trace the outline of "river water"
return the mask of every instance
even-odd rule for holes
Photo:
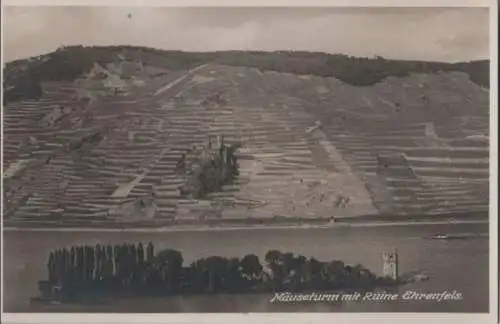
[[[488,224],[448,224],[444,225],[428,224],[403,226],[370,226],[327,228],[247,229],[212,231],[143,232],[98,231],[4,231],[4,312],[333,312],[488,312],[489,300],[489,240],[484,238],[461,240],[433,240],[429,238],[438,232],[451,233],[488,233]],[[250,253],[258,255],[264,264],[263,257],[269,249],[298,253],[321,260],[342,260],[349,264],[360,263],[374,272],[382,274],[382,252],[398,248],[401,273],[418,271],[428,276],[430,280],[409,284],[398,288],[394,293],[402,294],[409,290],[428,293],[449,291],[462,294],[462,300],[434,301],[397,300],[393,301],[352,301],[340,303],[323,302],[281,303],[271,303],[272,295],[262,294],[245,295],[183,296],[164,298],[136,298],[101,302],[95,305],[38,305],[30,303],[30,298],[38,296],[37,281],[47,277],[46,258],[51,250],[65,246],[84,244],[110,244],[139,241],[146,243],[150,241],[154,243],[156,251],[169,247],[181,251],[186,264],[197,258],[213,255],[240,257]]]

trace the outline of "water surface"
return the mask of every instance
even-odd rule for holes
[[[4,312],[217,312],[305,312],[309,311],[370,312],[488,312],[489,298],[489,251],[488,239],[449,240],[431,240],[430,237],[438,232],[451,233],[488,233],[488,224],[463,224],[447,225],[428,224],[407,226],[274,229],[252,230],[153,232],[31,231],[4,231]],[[429,281],[414,283],[398,288],[401,293],[407,290],[430,292],[456,291],[463,294],[463,299],[458,301],[442,301],[347,302],[341,304],[321,303],[270,304],[271,295],[180,296],[168,298],[140,298],[101,302],[96,305],[35,305],[30,302],[31,297],[38,296],[37,281],[47,277],[46,258],[51,250],[65,246],[84,244],[109,244],[140,241],[144,243],[153,242],[157,251],[167,247],[181,251],[186,264],[198,258],[214,255],[241,257],[249,253],[257,254],[263,263],[264,254],[271,249],[298,253],[321,260],[342,260],[349,264],[360,263],[380,275],[382,271],[382,252],[397,248],[400,256],[400,272],[421,271],[430,277]]]

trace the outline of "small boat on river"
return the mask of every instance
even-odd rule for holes
[[[439,239],[443,240],[456,239],[467,239],[480,238],[484,238],[488,237],[488,234],[484,233],[466,233],[446,234],[438,233],[431,238],[434,239]]]

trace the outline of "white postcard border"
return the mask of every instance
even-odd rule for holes
[[[322,7],[327,6],[376,7],[490,7],[490,51],[491,55],[490,74],[490,288],[490,314],[428,313],[262,313],[238,314],[229,313],[223,314],[192,313],[178,314],[101,314],[79,313],[64,314],[44,313],[4,313],[2,304],[2,323],[70,323],[74,324],[87,323],[215,323],[219,324],[228,323],[274,323],[278,322],[303,323],[407,323],[497,323],[498,319],[498,218],[498,127],[498,98],[497,94],[498,84],[498,6],[495,0],[370,0],[265,0],[239,1],[223,0],[109,0],[2,0],[2,21],[4,21],[3,6],[58,6],[62,5],[85,6],[139,6],[202,7],[267,6]],[[3,283],[3,257],[1,261],[2,267],[1,278]]]

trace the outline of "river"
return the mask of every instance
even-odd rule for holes
[[[451,233],[488,233],[488,224],[421,224],[404,226],[367,226],[328,228],[247,229],[212,231],[132,232],[116,231],[4,231],[4,312],[309,312],[488,312],[489,300],[489,239],[447,240],[431,240],[430,237],[438,232]],[[250,253],[258,255],[264,264],[263,257],[269,249],[298,253],[321,260],[342,260],[349,264],[360,263],[380,275],[382,271],[382,252],[397,248],[400,261],[400,273],[419,271],[428,276],[430,280],[410,284],[397,288],[396,293],[402,294],[409,290],[428,293],[456,291],[464,296],[461,300],[435,301],[396,300],[392,301],[350,301],[339,304],[326,302],[270,303],[272,295],[255,294],[251,295],[185,296],[163,298],[140,298],[106,301],[93,305],[38,305],[30,303],[30,298],[38,296],[37,281],[47,277],[46,258],[51,250],[65,246],[84,244],[110,244],[139,241],[146,243],[150,241],[154,243],[156,251],[168,247],[181,251],[186,264],[197,258],[213,255],[241,257]]]

